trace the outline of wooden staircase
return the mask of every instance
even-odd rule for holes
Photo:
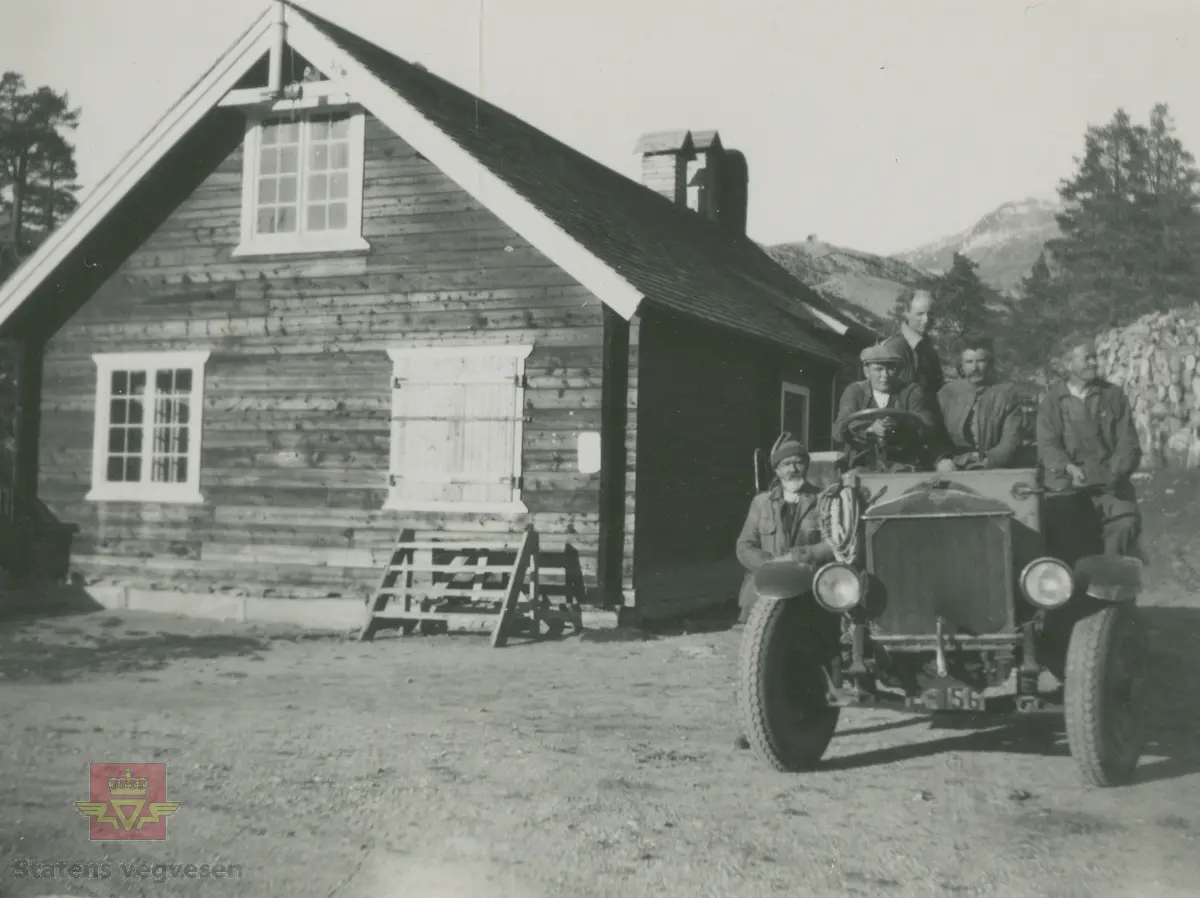
[[[372,598],[368,602],[359,641],[369,641],[382,629],[401,629],[406,636],[419,628],[424,634],[450,630],[453,624],[467,624],[481,615],[495,615],[490,645],[504,647],[510,635],[524,631],[539,639],[545,624],[547,635],[559,636],[570,623],[576,632],[582,632],[582,577],[573,572],[569,553],[542,553],[537,532],[532,525],[527,527],[518,546],[503,541],[471,540],[416,540],[413,529],[404,529],[398,538]],[[563,567],[562,602],[549,601],[556,585],[541,583],[543,572],[555,566]]]

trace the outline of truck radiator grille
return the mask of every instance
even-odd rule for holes
[[[992,634],[1010,630],[1014,624],[1014,576],[1012,571],[1009,519],[1002,516],[984,516],[968,518],[900,518],[868,521],[867,528],[867,563],[872,575],[872,589],[880,590],[871,605],[882,609],[873,620],[879,632],[892,635],[934,634],[938,615],[942,617],[946,634]]]

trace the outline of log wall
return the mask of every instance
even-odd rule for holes
[[[39,497],[58,518],[79,524],[72,565],[89,582],[119,582],[134,586],[286,597],[364,597],[374,584],[397,531],[404,526],[447,535],[518,530],[532,520],[548,549],[577,548],[587,585],[595,584],[599,476],[578,474],[575,453],[576,432],[600,429],[602,322],[600,302],[372,117],[368,115],[363,235],[373,246],[367,255],[231,259],[238,240],[242,161],[240,147],[227,155],[48,342],[45,353]],[[523,470],[528,518],[381,511],[387,492],[391,364],[385,348],[397,338],[460,342],[486,330],[506,343],[530,342]],[[212,352],[206,371],[201,474],[202,506],[84,501],[91,479],[95,376],[92,353],[207,348]],[[636,360],[636,326],[629,353]],[[636,375],[628,392],[636,404]]]

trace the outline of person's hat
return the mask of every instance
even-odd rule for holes
[[[783,432],[772,447],[770,458],[772,468],[778,467],[783,461],[793,458],[799,458],[806,464],[810,458],[808,451],[802,443],[794,438],[790,433]]]
[[[904,364],[905,357],[895,337],[866,348],[860,354],[860,358],[863,363],[885,363]]]

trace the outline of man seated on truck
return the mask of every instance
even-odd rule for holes
[[[906,354],[898,342],[904,338],[894,337],[863,350],[860,354],[865,379],[848,385],[842,395],[833,430],[834,444],[846,448],[845,468],[873,467],[878,463],[877,450],[850,446],[847,441],[847,419],[854,414],[871,409],[894,409],[915,414],[924,424],[924,433],[920,435],[893,430],[888,421],[881,419],[868,426],[865,432],[879,438],[886,453],[887,471],[928,470],[935,467],[940,471],[955,470],[934,397],[927,394],[918,383],[904,380]]]
[[[753,575],[768,561],[784,557],[818,566],[834,559],[833,549],[822,540],[817,507],[821,489],[806,478],[811,458],[806,448],[788,433],[782,433],[771,450],[770,461],[775,477],[767,490],[755,496],[751,502],[748,515],[737,541],[736,556],[747,572],[739,595],[740,621],[744,623],[758,597],[753,585]]]
[[[997,377],[992,340],[981,337],[968,340],[961,353],[960,378],[946,383],[938,392],[938,400],[957,469],[975,467],[990,468],[1032,467],[1035,461],[1026,450],[1027,428],[1020,394],[1016,386]]]
[[[806,479],[811,457],[804,445],[785,432],[776,441],[770,455],[770,463],[775,475],[770,486],[752,499],[747,517],[737,541],[736,555],[746,572],[738,598],[740,609],[739,624],[745,623],[758,597],[753,581],[754,574],[768,561],[784,558],[811,565],[814,570],[836,557],[832,547],[822,539],[817,502],[822,489]],[[738,749],[749,749],[749,743],[743,734],[734,741]]]
[[[1130,404],[1122,388],[1100,378],[1094,342],[1087,338],[1069,337],[1062,343],[1065,379],[1050,385],[1039,407],[1036,429],[1038,449],[1046,488],[1051,490],[1080,489],[1089,497],[1099,521],[1105,555],[1139,556],[1138,543],[1141,521],[1131,477],[1141,464],[1142,452]]]

